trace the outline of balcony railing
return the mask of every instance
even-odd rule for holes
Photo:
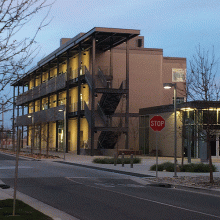
[[[78,102],[77,102],[75,103],[74,103],[70,105],[69,106],[69,111],[72,112],[77,112],[78,110]],[[85,104],[89,105],[88,104],[88,102],[82,101],[81,102],[81,110],[85,110]]]
[[[61,106],[56,107],[45,110],[32,113],[17,117],[16,120],[16,126],[24,126],[31,125],[32,123],[36,124],[49,122],[53,121],[64,120],[64,115],[65,105],[61,105]],[[30,116],[32,117],[27,117]]]
[[[80,75],[85,75],[86,71],[88,71],[86,66],[84,65],[82,66],[81,67],[71,71],[69,77],[70,80],[74,79],[78,77],[78,70]]]
[[[56,77],[55,77],[36,87],[18,96],[16,101],[16,105],[21,105],[28,102],[46,95],[54,92],[61,89],[65,88],[66,84],[66,74],[64,73],[65,74],[61,74]]]

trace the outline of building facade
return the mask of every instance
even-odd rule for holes
[[[186,69],[186,58],[178,58],[163,57],[163,49],[150,49],[144,47],[144,39],[139,30],[104,28],[94,28],[86,33],[81,33],[71,39],[61,39],[59,48],[37,63],[37,65],[18,80],[12,83],[14,90],[14,116],[16,113],[16,122],[14,126],[22,130],[22,134],[27,133],[27,145],[32,145],[36,149],[46,149],[60,151],[71,151],[81,154],[86,152],[92,155],[96,153],[108,154],[118,149],[126,149],[139,150],[138,142],[139,112],[140,108],[163,105],[172,103],[173,95],[172,91],[164,93],[163,83],[172,81],[172,68]],[[178,83],[178,91],[177,96],[182,100],[185,96],[185,83]]]
[[[209,142],[211,150],[211,156],[214,158],[220,158],[220,144],[219,140],[220,136],[220,101],[211,101],[207,102],[201,101],[192,101],[190,102],[185,102],[177,105],[177,157],[187,157],[190,162],[192,158],[199,158],[205,161],[208,159],[208,150],[207,143]],[[158,106],[140,109],[140,125],[139,129],[140,135],[140,148],[144,150],[146,154],[150,154],[151,152],[155,152],[156,146],[156,142],[155,140],[156,134],[149,126],[150,119],[155,115],[161,115],[165,120],[165,128],[159,132],[157,142],[159,151],[161,156],[174,156],[174,105],[164,105],[162,106]],[[209,130],[210,136],[207,138],[207,130]]]

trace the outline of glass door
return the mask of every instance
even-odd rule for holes
[[[220,146],[219,148],[220,143],[219,138],[220,140],[220,133],[216,133],[216,134],[212,136],[212,140],[210,142],[211,150],[211,154],[212,158],[218,158],[220,157],[219,152]]]

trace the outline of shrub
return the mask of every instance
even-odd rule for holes
[[[206,172],[210,172],[209,164],[205,164],[201,163],[197,164],[192,163],[190,164],[186,164],[180,167],[180,170],[183,172],[200,172],[198,173]],[[213,172],[216,172],[217,170],[216,166],[214,165],[212,165],[212,168]]]
[[[106,164],[114,164],[114,158],[95,158],[93,161],[93,163]],[[141,162],[141,159],[139,158],[133,158],[133,163],[136,164]],[[126,164],[130,164],[130,158],[124,158],[124,163]],[[120,158],[117,159],[117,164],[122,164],[122,159]]]
[[[173,172],[174,170],[174,164],[170,162],[164,162],[166,163],[159,164],[158,167],[158,171],[163,171],[164,170],[169,172]],[[150,170],[155,171],[156,171],[156,164],[152,166],[151,165]]]
[[[198,164],[193,163],[189,164],[186,164],[182,166],[179,166],[181,172],[200,172],[198,173],[206,172],[210,172],[209,165],[210,164],[206,164],[200,163]],[[164,162],[166,163],[159,164],[158,167],[158,171],[162,171],[164,170],[170,172],[174,172],[174,164],[170,162]],[[150,170],[155,171],[156,169],[156,164],[152,166],[151,165]],[[212,169],[214,173],[215,171],[216,173],[217,169],[215,165],[212,165]]]

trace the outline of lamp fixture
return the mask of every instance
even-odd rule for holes
[[[172,86],[175,86],[171,83],[163,83],[164,90],[165,89],[171,89]]]

